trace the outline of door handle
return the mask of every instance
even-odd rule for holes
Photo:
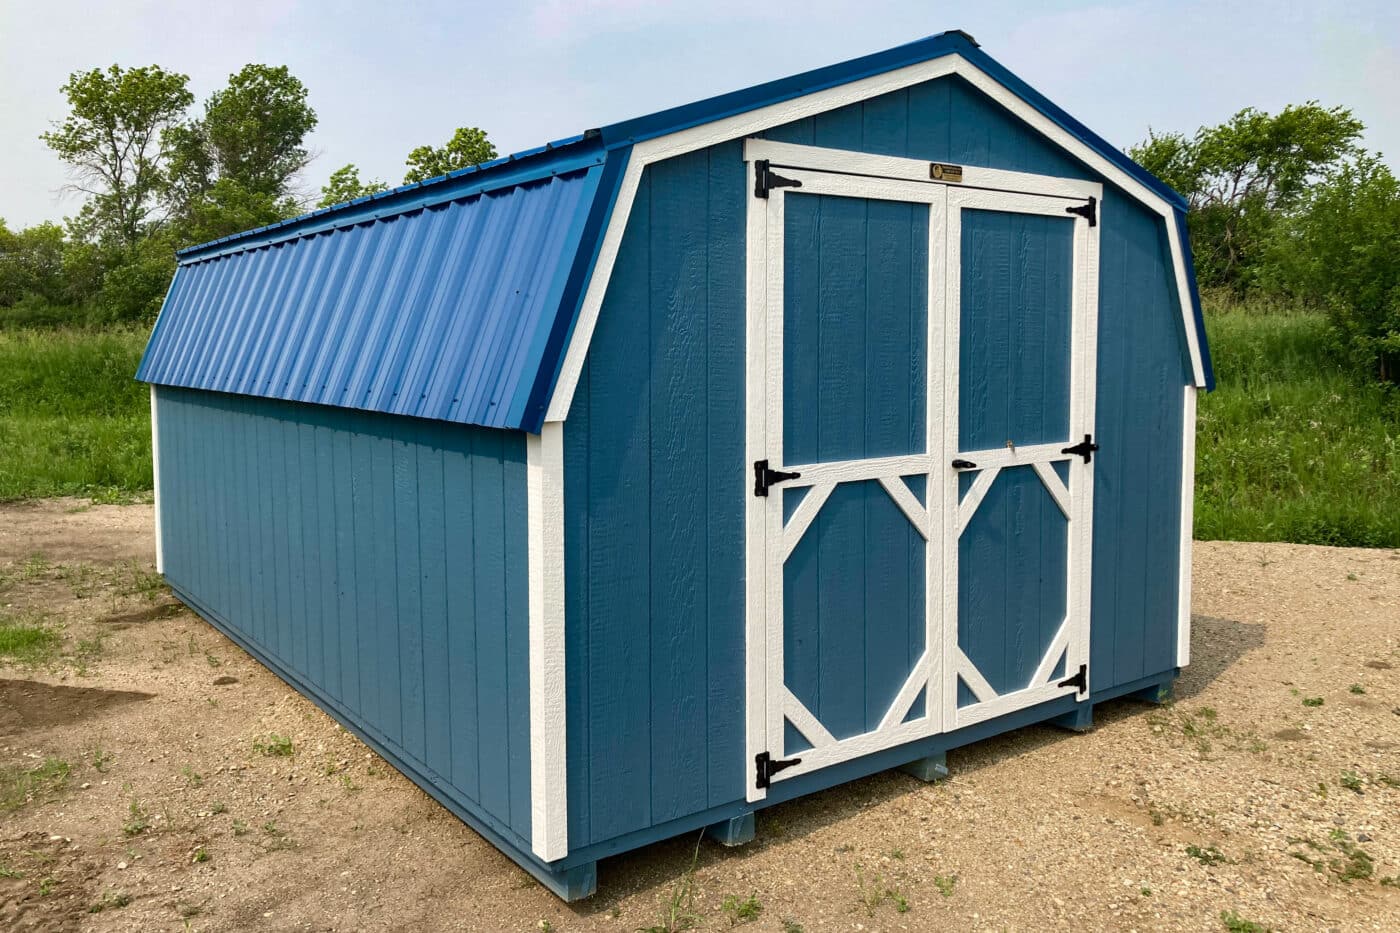
[[[959,458],[951,461],[952,468],[960,471],[973,469],[977,469],[977,464],[969,460]]]

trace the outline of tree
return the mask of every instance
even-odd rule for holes
[[[115,64],[104,71],[100,69],[73,73],[62,88],[71,109],[68,118],[40,137],[73,169],[73,188],[90,196],[91,225],[100,235],[127,246],[137,243],[162,219],[162,197],[165,185],[164,164],[169,151],[166,131],[178,125],[194,97],[187,89],[188,77],[153,66],[125,69]]]
[[[0,308],[11,307],[27,299],[51,303],[61,302],[64,297],[63,264],[66,244],[63,229],[54,223],[43,223],[12,233],[0,219]]]
[[[1400,181],[1377,156],[1363,154],[1335,169],[1308,192],[1298,209],[1284,219],[1270,248],[1271,265],[1281,285],[1297,297],[1324,306],[1341,343],[1357,365],[1384,381],[1400,381]]]
[[[324,208],[351,201],[355,199],[387,190],[389,185],[377,179],[364,182],[360,180],[358,168],[353,164],[347,164],[332,173],[326,185],[321,188],[322,196],[317,206]]]
[[[1312,182],[1354,152],[1364,126],[1345,107],[1324,108],[1314,101],[1271,115],[1253,108],[1242,109],[1223,125],[1200,128],[1194,136],[1150,133],[1149,139],[1128,151],[1131,156],[1184,195],[1190,206],[1190,224],[1199,275],[1204,284],[1245,288],[1252,284],[1261,250],[1273,221],[1299,202]]]
[[[198,242],[285,219],[301,210],[291,191],[296,176],[312,158],[304,140],[317,123],[315,111],[306,103],[307,88],[283,66],[250,64],[229,78],[229,85],[209,96],[201,119],[171,128],[168,132],[170,170],[167,194],[173,211],[178,216],[182,243]]]
[[[457,129],[449,142],[440,149],[426,145],[415,148],[409,153],[406,163],[409,169],[405,176],[404,183],[419,182],[446,174],[452,171],[494,159],[498,153],[484,131],[475,127],[463,127]]]

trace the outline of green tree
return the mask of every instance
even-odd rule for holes
[[[168,152],[167,131],[180,124],[193,98],[187,87],[188,77],[153,66],[124,69],[115,64],[107,69],[74,72],[62,89],[71,109],[67,118],[41,137],[73,170],[72,188],[90,196],[89,228],[123,245],[136,244],[164,219],[162,196],[166,186],[165,163]]]
[[[439,147],[426,145],[415,148],[409,154],[406,161],[408,168],[404,183],[419,182],[446,174],[452,171],[494,159],[497,155],[495,147],[488,139],[485,131],[475,127],[463,127],[457,129],[446,145]]]
[[[353,164],[347,164],[332,173],[326,185],[321,188],[322,197],[318,203],[319,207],[328,207],[387,190],[389,186],[384,182],[376,179],[362,182],[359,176],[359,169]]]
[[[11,307],[25,300],[37,300],[49,303],[61,302],[64,298],[63,266],[66,243],[63,228],[54,223],[45,223],[12,232],[0,218],[0,308]]]
[[[1203,283],[1244,289],[1256,284],[1263,248],[1276,221],[1304,197],[1310,184],[1355,152],[1364,126],[1344,107],[1325,108],[1313,101],[1271,115],[1253,108],[1243,109],[1222,125],[1200,128],[1194,136],[1151,133],[1146,141],[1129,150],[1130,155],[1185,196],[1190,206],[1189,220],[1198,273]]]
[[[1339,340],[1356,364],[1384,381],[1400,381],[1400,182],[1378,156],[1363,154],[1333,170],[1310,190],[1298,208],[1282,221],[1270,248],[1270,267],[1277,284],[1299,298],[1325,307]]]
[[[312,159],[304,140],[317,124],[316,112],[307,104],[307,88],[284,66],[250,64],[229,77],[228,85],[209,96],[201,119],[169,129],[170,170],[169,201],[179,218],[182,242],[198,242],[281,220],[298,213],[300,206],[291,193],[296,176]]]

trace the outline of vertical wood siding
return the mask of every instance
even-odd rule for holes
[[[744,800],[744,664],[743,511],[752,476],[744,459],[744,304],[746,183],[739,141],[654,164],[643,176],[565,430],[565,513],[570,849],[602,841],[710,807]],[[1182,384],[1190,380],[1160,220],[1115,190],[1106,190],[1103,208],[1098,427],[1103,450],[1096,456],[1093,687],[1100,689],[1174,667]],[[960,78],[946,78],[787,125],[764,134],[783,141],[1093,180],[1093,173],[1005,113]]]
[[[225,627],[280,665],[299,688],[328,699],[411,766],[416,779],[430,782],[530,849],[526,519],[524,434],[318,406],[158,387],[162,461],[161,498],[167,581]]]

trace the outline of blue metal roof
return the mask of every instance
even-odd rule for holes
[[[148,382],[499,427],[520,427],[553,329],[568,271],[572,268],[601,167],[595,166],[327,229],[300,231],[295,237],[188,260],[179,268],[137,377]]]
[[[964,33],[954,30],[871,55],[616,124],[432,179],[186,249],[137,377],[148,382],[364,409],[489,426],[539,431],[633,143],[950,54],[960,54],[1058,125],[1174,205],[1183,232],[1185,199],[988,56]],[[1215,385],[1193,272],[1188,270],[1207,389]]]

